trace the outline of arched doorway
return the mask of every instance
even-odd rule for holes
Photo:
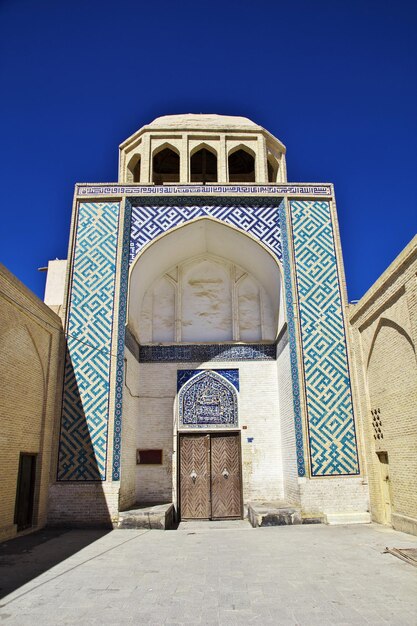
[[[178,395],[178,477],[179,511],[181,519],[215,519],[238,518],[242,517],[241,463],[239,426],[237,389],[225,377],[213,370],[206,370],[193,375],[181,389]]]

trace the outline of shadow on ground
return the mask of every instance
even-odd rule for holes
[[[0,598],[2,598],[56,565],[107,534],[111,530],[84,530],[76,532],[65,529],[46,529],[5,542],[0,544]]]

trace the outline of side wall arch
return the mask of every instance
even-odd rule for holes
[[[416,453],[417,437],[417,364],[414,346],[407,332],[391,320],[382,319],[375,332],[367,369],[367,379],[370,408],[372,412],[377,412],[382,438],[373,440],[371,479],[375,488],[379,489],[378,473],[380,469],[377,454],[377,450],[384,450],[388,455],[390,474],[392,503],[394,513],[413,518],[417,509],[417,495],[412,478],[417,476],[417,457]],[[381,507],[381,493],[379,498],[373,498],[373,512],[377,521],[384,521],[384,512]]]

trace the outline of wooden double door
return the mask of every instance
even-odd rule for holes
[[[241,466],[240,457],[240,438],[238,433],[213,433],[209,434],[180,434],[179,449],[179,477],[180,513],[181,519],[221,519],[242,518]]]

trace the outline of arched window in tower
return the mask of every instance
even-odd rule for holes
[[[156,184],[161,184],[175,182],[179,182],[180,172],[180,156],[172,149],[167,147],[156,153],[153,157],[153,182]]]
[[[141,160],[140,155],[134,155],[131,159],[127,167],[127,182],[140,182],[141,166]]]
[[[229,178],[229,182],[255,182],[255,158],[247,151],[243,149],[239,149],[229,155],[228,160]]]
[[[218,178],[217,171],[217,156],[205,148],[202,148],[193,154],[190,160],[191,182],[199,182],[204,184],[213,182],[217,182]]]
[[[275,157],[271,154],[269,152],[267,160],[268,182],[273,183],[277,181],[278,166],[278,162]]]

